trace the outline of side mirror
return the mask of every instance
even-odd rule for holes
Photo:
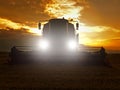
[[[80,29],[79,28],[79,23],[77,21],[76,26],[76,30]]]
[[[41,23],[39,21],[38,27],[40,31],[41,28]]]

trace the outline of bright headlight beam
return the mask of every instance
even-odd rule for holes
[[[71,50],[75,50],[77,46],[76,42],[74,40],[70,40],[68,43],[68,48]]]
[[[47,50],[49,47],[49,42],[46,40],[42,40],[40,43],[40,48],[43,50]]]

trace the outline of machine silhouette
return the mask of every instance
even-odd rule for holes
[[[10,54],[11,60],[8,62],[15,63],[21,63],[29,62],[38,61],[46,59],[49,59],[57,61],[58,59],[61,60],[69,60],[76,61],[76,60],[83,65],[85,64],[89,64],[96,65],[94,64],[101,65],[108,65],[108,62],[106,62],[106,55],[107,55],[104,48],[103,47],[99,50],[101,51],[94,52],[82,51],[78,51],[79,46],[78,45],[78,35],[75,35],[75,30],[78,30],[79,28],[79,23],[76,23],[76,29],[75,29],[73,24],[69,23],[69,21],[63,18],[64,19],[52,19],[48,21],[49,22],[45,24],[43,28],[43,36],[42,38],[39,46],[40,48],[36,50],[32,51],[20,51],[16,48],[23,47],[25,46],[14,46],[11,50]],[[41,29],[41,23],[39,23],[38,26],[39,29]],[[83,49],[85,48],[84,46]]]

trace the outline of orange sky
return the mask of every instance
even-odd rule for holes
[[[40,20],[40,22],[44,22],[50,19],[51,18],[59,17],[64,17],[67,19],[73,19],[77,21],[79,21],[80,25],[79,32],[78,32],[80,35],[79,39],[80,38],[79,42],[82,44],[90,45],[95,46],[102,46],[115,48],[120,50],[120,45],[119,47],[120,41],[120,22],[119,24],[120,18],[120,0],[0,0],[0,29],[4,28],[5,31],[7,26],[7,28],[12,28],[12,30],[20,30],[23,29],[22,32],[17,32],[15,31],[16,35],[13,37],[15,38],[17,34],[22,34],[26,33],[26,31],[29,33],[29,32],[42,33],[37,30],[37,24]],[[2,31],[0,31],[0,38],[2,38],[7,35],[4,34],[2,29]],[[10,38],[14,36],[8,36]],[[31,29],[29,30],[26,29]],[[12,34],[7,34],[10,35]]]

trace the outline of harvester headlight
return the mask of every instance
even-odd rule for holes
[[[71,50],[75,50],[77,48],[77,44],[75,40],[70,40],[68,43],[68,48]]]
[[[40,44],[40,48],[43,50],[47,50],[49,47],[49,42],[46,40],[41,40]]]

